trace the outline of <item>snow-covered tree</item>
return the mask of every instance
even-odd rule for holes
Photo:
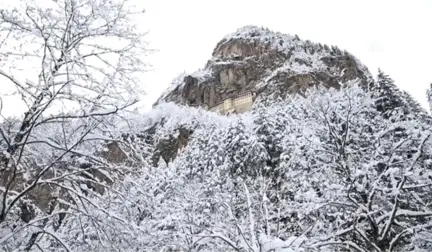
[[[217,251],[221,249],[229,251],[308,251],[403,251],[429,248],[431,214],[428,205],[431,199],[427,193],[432,183],[430,175],[431,147],[430,131],[424,121],[414,115],[405,117],[403,121],[390,120],[377,109],[374,98],[353,83],[348,83],[341,91],[322,88],[308,91],[304,96],[297,96],[267,104],[256,104],[252,122],[248,113],[241,117],[229,116],[230,123],[196,128],[191,140],[175,161],[169,165],[178,190],[168,196],[169,204],[176,207],[176,222],[171,231],[183,239],[177,239],[173,246],[194,251]],[[248,152],[256,154],[242,161]]]
[[[68,250],[69,240],[63,240],[56,233],[62,224],[68,223],[68,217],[83,214],[89,218],[103,218],[88,212],[88,206],[104,209],[95,205],[89,195],[105,192],[119,170],[126,168],[117,163],[107,162],[107,143],[122,140],[112,124],[122,121],[117,116],[137,102],[141,89],[138,77],[144,69],[143,55],[146,51],[142,33],[134,26],[133,16],[143,13],[132,7],[129,1],[83,0],[35,1],[18,2],[13,9],[1,9],[0,14],[0,35],[1,39],[0,70],[2,85],[13,91],[27,108],[24,114],[12,124],[8,118],[0,126],[1,149],[0,154],[0,228],[2,235],[0,246],[10,250],[28,250],[37,249],[40,240],[49,237],[62,249]],[[0,113],[7,109],[2,104]]]
[[[432,185],[432,143],[430,125],[417,112],[416,101],[402,92],[400,106],[391,107],[388,103],[379,104],[375,93],[366,92],[355,82],[345,83],[340,90],[317,87],[311,88],[301,95],[293,95],[285,99],[256,101],[252,113],[225,116],[199,109],[171,104],[160,104],[145,115],[127,116],[126,122],[114,117],[106,118],[75,148],[65,155],[50,173],[39,180],[41,186],[36,193],[51,192],[43,211],[32,202],[33,197],[23,197],[8,214],[0,229],[0,244],[8,251],[18,250],[71,251],[93,250],[116,251],[235,251],[262,252],[325,251],[373,251],[378,252],[429,251],[432,246],[432,215],[430,189]],[[84,122],[80,118],[36,127],[29,139],[43,139],[44,133],[49,133],[51,145],[30,142],[23,157],[28,167],[55,159],[58,154],[52,146],[65,146],[78,139],[93,121]],[[191,134],[181,146],[167,142],[166,148],[174,148],[177,157],[151,164],[153,155],[166,139],[176,139],[183,128]],[[2,125],[2,131],[8,135],[18,131],[21,120],[11,120]],[[7,148],[9,139],[0,140],[0,146]],[[118,130],[113,131],[111,124],[116,124]],[[110,157],[110,153],[117,153],[116,158]],[[104,141],[92,141],[96,138]]]
[[[399,119],[404,117],[403,110],[402,111],[403,102],[402,93],[397,87],[392,79],[380,69],[378,69],[377,81],[374,84],[372,88],[372,96],[375,100],[375,103],[378,111],[388,118],[392,117]]]
[[[254,107],[253,112],[255,131],[258,137],[259,141],[263,143],[270,157],[267,163],[268,166],[273,167],[277,165],[279,161],[283,146],[282,145],[283,133],[286,132],[286,128],[289,127],[289,118],[285,114],[284,107],[281,103],[281,101],[272,101],[264,102],[262,101],[257,103]]]
[[[309,93],[306,99],[297,100],[294,104],[298,107],[307,107],[307,113],[296,123],[304,133],[296,135],[287,134],[285,161],[280,165],[287,177],[284,187],[291,191],[293,201],[289,203],[296,213],[297,232],[306,232],[311,225],[313,231],[308,233],[313,237],[321,237],[309,243],[311,247],[343,247],[360,251],[404,251],[414,249],[417,238],[416,233],[429,234],[427,226],[430,221],[430,209],[421,202],[430,202],[430,197],[424,193],[423,186],[430,187],[431,179],[423,174],[430,173],[429,163],[430,157],[426,150],[430,148],[429,130],[424,130],[420,122],[416,120],[400,122],[392,122],[384,117],[376,110],[370,97],[359,88],[348,88],[340,92],[319,90]]]
[[[407,91],[403,91],[402,93],[404,113],[409,119],[413,119],[423,117],[425,117],[427,113],[425,109],[421,106],[419,102],[414,99],[411,94],[410,95]]]
[[[429,106],[430,111],[432,111],[432,83],[431,83],[429,88],[428,88],[426,93],[427,97],[427,99]]]

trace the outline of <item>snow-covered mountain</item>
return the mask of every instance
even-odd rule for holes
[[[176,78],[168,89],[160,98],[157,103],[166,102],[174,102],[179,104],[194,105],[206,104],[212,106],[235,94],[250,91],[256,92],[259,97],[278,94],[284,96],[291,93],[295,93],[308,87],[319,85],[337,88],[350,80],[359,79],[361,84],[366,86],[372,78],[367,68],[351,54],[334,46],[328,46],[301,39],[297,36],[288,35],[253,26],[247,26],[239,29],[235,32],[226,36],[216,46],[210,59],[204,68],[190,74],[182,74]]]
[[[301,40],[297,37],[249,26],[229,35],[217,44],[212,57],[203,70],[178,77],[147,114],[123,114],[119,117],[106,117],[100,130],[92,132],[85,141],[55,164],[60,175],[47,174],[34,184],[35,188],[12,209],[0,227],[0,251],[63,251],[251,252],[379,252],[432,251],[432,143],[431,118],[409,94],[398,89],[391,78],[380,70],[376,80],[355,57],[337,48]],[[23,159],[35,167],[47,160],[59,160],[52,146],[68,146],[60,136],[74,137],[79,130],[88,131],[88,125],[79,118],[66,124],[59,122],[36,128],[33,133],[38,136],[48,135],[47,143],[35,141]],[[258,96],[251,110],[243,113],[225,115],[209,111],[200,104],[214,105],[244,91],[254,91]],[[5,131],[15,132],[19,123],[1,124]],[[20,186],[25,185],[26,173],[18,174]],[[7,148],[8,142],[0,142],[0,147]]]

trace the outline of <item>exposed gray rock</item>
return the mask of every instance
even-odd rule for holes
[[[157,142],[156,145],[155,151],[152,157],[153,166],[157,166],[161,159],[167,164],[176,158],[179,150],[183,148],[187,145],[189,141],[189,137],[192,135],[193,131],[182,127],[178,131],[178,135],[176,136],[170,135],[168,139],[163,139]]]
[[[159,99],[156,104],[164,102],[172,102],[188,105],[204,105],[213,106],[238,93],[248,91],[257,91],[257,96],[278,95],[285,95],[295,93],[312,86],[320,84],[328,87],[339,88],[342,84],[358,78],[365,87],[372,77],[366,67],[350,54],[337,48],[301,40],[297,36],[285,35],[262,28],[251,26],[246,26],[227,36],[218,43],[212,54],[213,58],[207,62],[205,68],[194,73],[179,76]]]

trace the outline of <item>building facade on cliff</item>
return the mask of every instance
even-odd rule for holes
[[[222,114],[241,113],[249,111],[252,109],[253,102],[256,95],[255,92],[243,92],[245,93],[240,93],[234,96],[235,97],[228,98],[219,103],[214,106],[210,107],[207,104],[206,109],[213,112],[218,112]]]
[[[223,114],[242,113],[250,110],[257,97],[263,98],[267,97],[284,99],[288,96],[301,93],[311,87],[320,86],[339,89],[343,84],[355,80],[359,81],[361,86],[367,86],[373,79],[367,68],[349,53],[336,47],[331,47],[306,40],[302,40],[295,36],[273,32],[267,29],[251,26],[246,26],[225,37],[216,45],[211,58],[204,67],[190,74],[183,74],[176,78],[158,100],[155,105],[165,102],[171,102],[196,107],[201,107],[207,110]]]

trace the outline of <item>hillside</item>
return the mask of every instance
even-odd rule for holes
[[[409,251],[424,252],[432,250],[432,134],[430,117],[408,93],[400,91],[390,77],[380,70],[376,78],[352,55],[334,46],[323,45],[261,28],[248,26],[228,35],[217,44],[212,57],[201,71],[178,76],[148,114],[124,112],[118,116],[112,115],[92,121],[98,128],[85,136],[73,150],[59,157],[58,149],[70,147],[65,139],[77,139],[90,128],[87,118],[78,118],[65,122],[60,120],[35,127],[23,159],[27,169],[18,174],[2,173],[2,193],[10,176],[18,177],[21,184],[11,184],[9,193],[4,198],[11,203],[21,189],[33,185],[36,189],[18,201],[0,223],[0,251],[124,251],[209,252],[223,251],[250,252],[349,252],[402,252]],[[255,92],[250,110],[229,114],[208,111],[211,107],[244,92]],[[2,132],[20,132],[17,118],[1,125]],[[42,168],[50,171],[31,183],[29,178]],[[10,141],[0,141],[1,150],[8,150]],[[53,165],[45,167],[47,160],[54,160]]]

